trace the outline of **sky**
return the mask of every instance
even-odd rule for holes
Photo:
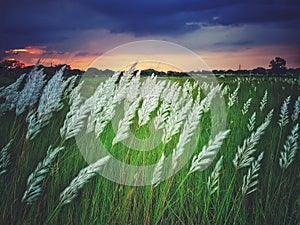
[[[14,58],[22,61],[29,65],[34,63],[39,59],[46,65],[63,63],[70,64],[72,68],[87,69],[95,59],[112,49],[120,45],[141,40],[161,40],[175,43],[191,50],[201,57],[210,69],[238,69],[240,64],[243,70],[259,67],[268,67],[270,60],[278,56],[286,59],[288,67],[300,67],[300,0],[275,1],[263,0],[212,0],[208,1],[194,0],[163,0],[142,1],[138,0],[128,1],[112,0],[108,1],[96,0],[53,0],[49,1],[35,0],[25,0],[21,1],[0,1],[0,60],[8,58]],[[179,55],[177,60],[181,60]]]

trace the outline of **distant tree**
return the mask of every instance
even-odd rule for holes
[[[203,70],[202,69],[201,74],[207,75],[212,74],[212,72],[208,70]]]
[[[282,74],[286,72],[287,71],[286,64],[286,60],[280,57],[276,57],[276,58],[270,61],[270,63],[269,67],[271,67],[271,72],[274,74]]]
[[[236,73],[232,70],[232,69],[228,69],[226,72],[226,74],[231,75]]]
[[[71,66],[67,64],[58,64],[54,66],[54,67],[58,69],[64,66],[65,66],[66,71],[67,70],[71,70]]]
[[[265,68],[261,67],[257,67],[257,68],[252,70],[253,75],[254,74],[258,74],[265,75],[267,72]]]
[[[167,71],[167,76],[172,77],[185,77],[189,76],[188,73],[184,72],[171,71]]]
[[[156,74],[156,71],[153,69],[145,69],[147,70],[142,70],[141,74],[145,76],[151,76],[153,73]]]
[[[25,66],[25,64],[24,63],[14,59],[6,59],[0,62],[0,69],[7,69],[20,68],[24,68]]]
[[[10,65],[11,67],[12,63],[6,60],[2,61],[0,63],[0,69],[7,69]]]
[[[212,70],[213,74],[225,74],[225,71],[223,70]]]

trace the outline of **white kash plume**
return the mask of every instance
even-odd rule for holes
[[[254,112],[250,118],[249,118],[247,126],[249,132],[253,131],[255,126],[256,120],[256,112]]]
[[[272,119],[274,111],[274,109],[270,110],[270,111],[265,118],[265,122],[269,122],[270,123]]]
[[[238,147],[237,153],[235,154],[235,158],[233,159],[233,163],[236,169],[237,170],[243,167],[245,167],[249,166],[254,159],[252,155],[256,150],[255,148],[259,141],[265,130],[268,126],[270,122],[268,119],[267,121],[260,125],[257,129],[257,130],[252,132],[250,136],[246,139],[244,140],[243,145]]]
[[[63,99],[67,99],[74,88],[75,86],[76,81],[78,77],[78,75],[73,76],[67,77],[69,78],[65,81],[66,87],[63,95]]]
[[[177,111],[183,106],[186,101],[185,97],[184,99],[183,96],[182,91],[182,87],[180,86],[176,83],[175,82],[173,87],[173,84],[171,87],[172,89],[174,86],[173,94],[170,99],[171,100],[170,104],[171,103],[170,107],[171,111],[170,114]]]
[[[105,82],[100,84],[97,88],[93,95],[87,100],[87,104],[91,105],[91,111],[88,118],[87,127],[87,132],[95,132],[95,135],[98,136],[100,135],[108,123],[113,117],[115,113],[115,106],[116,102],[113,101],[115,92],[116,84],[115,84],[120,74],[121,73],[117,72]]]
[[[229,134],[230,130],[226,130],[226,131],[219,132],[214,138],[214,139],[209,140],[207,147],[206,145],[205,145],[202,150],[199,154],[194,156],[192,160],[192,164],[190,168],[189,173],[192,173],[198,170],[201,171],[205,170],[212,162],[216,156],[224,140],[227,136]]]
[[[267,103],[268,98],[267,100],[268,96],[268,92],[266,89],[263,97],[260,103],[260,111],[262,111],[265,107]]]
[[[291,116],[292,121],[296,122],[295,121],[299,118],[300,110],[300,96],[297,97],[299,98],[295,101],[292,117]]]
[[[166,120],[165,128],[163,131],[162,142],[164,143],[168,143],[172,138],[175,134],[179,133],[180,129],[190,110],[192,106],[193,102],[193,100],[191,99],[187,101],[181,109],[177,111],[173,111],[170,115],[167,121]]]
[[[154,119],[154,125],[156,130],[161,129],[164,127],[164,124],[167,120],[169,116],[170,106],[170,102],[165,101],[167,100],[162,100],[162,102],[157,112],[157,116]]]
[[[201,103],[203,108],[203,112],[207,112],[211,109],[210,108],[212,100],[216,97],[217,94],[221,92],[223,84],[219,84],[214,87],[211,87],[211,89],[209,93],[207,95],[202,101]]]
[[[17,92],[23,80],[26,75],[27,74],[22,74],[15,82],[11,84],[6,87],[1,87],[0,94],[0,98],[7,98],[7,96],[13,93]]]
[[[107,156],[100,159],[94,163],[81,170],[80,171],[78,175],[72,180],[68,187],[66,187],[62,193],[60,195],[60,200],[59,205],[62,206],[69,203],[77,196],[80,189],[93,177],[94,177],[104,164],[108,163],[107,162],[110,158],[110,156]]]
[[[168,119],[170,114],[171,108],[171,104],[178,101],[180,91],[180,87],[178,83],[172,83],[169,81],[161,94],[162,102],[157,112],[157,116],[154,119],[154,123],[155,129],[163,129],[165,125],[165,123]]]
[[[258,173],[260,169],[261,163],[262,158],[263,160],[263,151],[254,162],[252,162],[251,166],[248,170],[248,173],[243,178],[242,192],[243,196],[248,195],[251,193],[252,193],[257,190],[258,179],[257,179],[259,174]]]
[[[127,95],[127,90],[130,84],[130,81],[133,76],[133,74],[135,67],[137,64],[138,63],[134,63],[128,70],[124,72],[120,79],[118,83],[118,85],[116,89],[114,98],[114,102],[119,103],[125,99]]]
[[[75,88],[74,88],[70,95],[69,106],[70,104],[70,109],[66,116],[64,123],[61,129],[60,130],[61,137],[67,140],[77,135],[83,128],[85,124],[85,121],[90,111],[91,106],[88,102],[84,102],[82,105],[82,98],[80,94],[80,90],[83,84],[83,82],[82,82]]]
[[[282,128],[288,124],[289,123],[288,112],[288,107],[290,102],[291,96],[288,96],[284,101],[281,107],[280,113],[279,116],[280,117],[278,123],[278,125]]]
[[[288,168],[289,165],[294,161],[297,151],[299,148],[299,140],[298,142],[299,136],[299,126],[297,123],[293,128],[290,135],[288,136],[286,141],[284,145],[284,150],[280,152],[280,156],[279,163],[280,167],[284,169]]]
[[[183,154],[184,148],[184,147],[191,139],[199,123],[200,115],[200,113],[199,112],[203,109],[200,109],[201,106],[197,104],[194,104],[193,108],[189,112],[187,118],[187,119],[184,124],[183,129],[180,135],[179,140],[172,154],[172,163],[173,171],[177,166],[179,157]]]
[[[6,100],[0,106],[0,115],[5,112],[14,109],[16,106],[17,98],[18,100],[19,91],[18,91],[23,80],[26,75],[27,74],[22,74],[15,82],[6,87],[3,87],[0,92],[0,98],[4,98]]]
[[[220,174],[222,167],[223,156],[222,155],[216,164],[214,169],[208,179],[207,186],[207,190],[208,188],[209,195],[213,195],[215,192],[219,190],[219,186],[218,182],[219,180]]]
[[[233,91],[234,92],[230,94],[228,98],[228,106],[229,108],[232,107],[237,100],[238,98],[238,92],[240,87],[240,83],[238,83],[237,88]]]
[[[186,80],[183,85],[183,93],[185,93],[190,96],[192,96],[193,92],[193,91],[197,86],[198,85],[196,81],[193,86],[190,81],[191,80]]]
[[[162,140],[163,143],[168,143],[172,138],[172,137],[178,133],[191,108],[193,104],[193,99],[188,96],[188,94],[184,94],[184,89],[182,95],[176,94],[173,95],[177,97],[171,99],[171,103],[169,107],[169,115],[168,115],[164,125]],[[216,86],[218,87],[213,88],[207,96],[206,98],[201,101],[201,107],[198,108],[201,109],[201,113],[208,108],[210,104],[212,99],[215,95],[218,90],[220,90],[220,86]],[[180,93],[181,89],[182,88],[178,88],[175,92]],[[178,99],[175,103],[174,99]]]
[[[227,85],[225,85],[221,92],[222,96],[228,95],[227,94],[230,90],[229,86]]]
[[[140,77],[141,72],[140,70],[135,74],[137,75],[133,76],[131,80],[127,89],[126,96],[126,102],[132,103],[133,102],[139,97],[140,93],[140,88],[141,84]]]
[[[51,163],[59,152],[65,148],[61,147],[58,147],[54,149],[53,150],[51,146],[49,146],[46,157],[42,160],[44,161],[39,162],[36,168],[29,176],[27,182],[27,189],[24,194],[22,198],[22,202],[26,202],[28,204],[33,204],[38,198],[41,194],[42,190],[42,184],[46,176],[46,175],[49,171],[49,167]]]
[[[25,110],[29,108],[30,109],[37,103],[41,93],[43,87],[46,82],[45,77],[46,76],[43,72],[43,69],[39,70],[33,70],[28,74],[25,86],[24,87],[20,92],[18,98],[18,100],[16,104],[16,115],[18,115],[22,114]]]
[[[32,139],[40,132],[42,128],[49,124],[50,120],[52,117],[54,112],[59,111],[63,107],[62,98],[63,93],[67,83],[63,81],[63,74],[65,67],[63,67],[58,71],[57,71],[53,77],[49,81],[43,90],[42,94],[40,98],[38,107],[36,111],[31,111],[27,117],[27,121],[29,122],[28,129],[26,136],[27,139]]]
[[[163,152],[162,155],[154,170],[153,174],[152,183],[154,186],[155,187],[160,183],[161,179],[161,177],[163,165],[165,158],[165,156]]]
[[[150,77],[146,77],[148,78],[143,82],[141,83],[140,90],[140,97],[141,95],[142,99],[147,98],[147,96],[151,95],[153,90],[157,84],[156,81],[157,83],[157,75],[156,77],[153,73]]]
[[[135,117],[136,111],[139,106],[140,100],[140,98],[138,98],[137,100],[133,102],[125,112],[124,117],[123,119],[119,121],[117,133],[114,139],[113,140],[112,145],[114,145],[119,142],[129,137],[130,126],[133,122],[133,118]]]
[[[207,91],[209,87],[209,84],[208,83],[204,81],[201,85],[201,89],[204,89],[202,90]]]
[[[138,124],[141,126],[146,124],[150,119],[150,114],[157,108],[159,101],[161,93],[165,85],[164,81],[156,83],[156,77],[151,77],[150,79],[148,78],[141,86],[141,96],[143,100],[142,104],[138,111],[138,115],[139,119]],[[147,80],[149,80],[152,82],[147,82]]]
[[[242,114],[245,115],[248,111],[251,104],[252,98],[249,98],[244,104],[242,110]]]
[[[10,161],[11,155],[8,151],[12,143],[13,139],[11,140],[1,149],[0,154],[0,176],[5,173],[7,172],[7,168],[10,164]]]

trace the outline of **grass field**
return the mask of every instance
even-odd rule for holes
[[[193,133],[198,133],[192,147],[188,142],[184,147],[182,157],[189,148],[195,147],[196,151],[193,156],[203,151],[204,157],[201,162],[205,164],[205,159],[213,160],[209,166],[191,173],[192,158],[188,158],[187,162],[178,173],[154,185],[138,186],[130,186],[116,183],[97,174],[91,173],[92,177],[73,189],[78,195],[71,197],[69,203],[63,204],[61,194],[70,183],[88,164],[83,157],[73,136],[67,138],[59,132],[69,111],[70,93],[62,99],[63,106],[53,112],[49,121],[32,139],[26,138],[29,120],[26,118],[30,110],[36,110],[41,102],[37,101],[17,116],[15,107],[2,113],[0,120],[0,144],[1,150],[0,163],[0,224],[117,224],[252,224],[300,224],[300,176],[299,131],[297,127],[300,118],[295,116],[297,112],[297,104],[300,88],[295,78],[264,78],[244,77],[239,79],[221,78],[217,80],[222,85],[221,90],[215,95],[224,97],[226,109],[226,129],[231,131],[219,142],[220,148],[213,147],[213,143],[216,133],[211,136],[213,116],[210,110],[204,110],[199,118],[199,123]],[[184,125],[190,116],[183,119],[178,132],[171,136],[169,142],[161,143],[148,153],[129,149],[123,142],[126,138],[112,145],[117,135],[112,123],[108,122],[101,133],[99,138],[112,157],[132,165],[147,165],[157,163],[161,158],[163,152],[166,157],[172,155],[181,139]],[[136,137],[143,140],[151,135],[149,121],[144,125],[140,124],[137,108],[127,125]],[[53,147],[63,147],[43,170],[33,175],[34,182],[28,183],[29,176],[38,168],[38,163],[44,161],[49,145]],[[155,119],[162,104],[160,97],[157,104],[149,114],[151,119]],[[240,156],[250,163],[233,164],[239,148],[241,152]],[[200,89],[193,87],[189,97],[195,103]],[[172,83],[177,81],[182,87],[187,78],[172,78]],[[124,117],[124,111],[117,111],[112,115],[121,119]],[[205,145],[212,148],[213,158],[209,154],[205,155]],[[85,81],[85,89],[94,84],[94,78]],[[273,110],[273,115],[266,124],[266,115]],[[3,148],[12,140],[5,157]],[[209,91],[214,88],[207,84],[200,87]],[[194,105],[185,112],[191,116],[193,110]],[[25,191],[29,190],[29,198],[24,198]],[[280,164],[285,153],[287,160]],[[1,83],[6,86],[10,82],[6,80]],[[205,97],[203,90],[199,101]],[[262,101],[267,90],[266,102]],[[78,136],[85,136],[81,129]],[[145,101],[146,97],[140,101],[140,106]],[[249,100],[249,107],[243,105]],[[126,108],[129,112],[132,102]],[[30,183],[35,189],[29,189]],[[228,106],[230,99],[233,106]],[[237,99],[233,97],[235,90]],[[252,116],[252,124],[248,121]],[[4,96],[1,103],[5,104]],[[286,101],[286,110],[283,106]]]

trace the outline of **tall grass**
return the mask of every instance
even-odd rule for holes
[[[89,96],[82,96],[81,88],[89,88],[88,79],[73,88],[75,77],[64,79],[60,70],[48,82],[41,71],[34,70],[0,91],[2,115],[0,119],[0,199],[1,224],[299,224],[300,195],[299,186],[300,165],[299,160],[299,87],[295,79],[275,78],[241,78],[233,80],[228,78],[220,78],[217,86],[205,82],[200,84],[188,79],[178,78],[175,82],[171,81],[165,82],[154,76],[145,79],[138,74],[134,77],[132,68],[121,76],[117,73],[103,83]],[[129,186],[115,183],[95,173],[108,167],[112,157],[122,162],[134,165],[149,165],[157,163],[151,175],[152,185],[142,186]],[[112,156],[102,156],[97,161],[87,165],[74,139],[86,135],[99,139]],[[210,135],[213,128],[211,110],[213,98],[224,97],[227,107],[227,119],[226,130]],[[135,142],[130,138],[132,134],[142,140],[149,138],[153,130],[161,134],[159,144],[153,150],[146,152],[130,149],[125,143]],[[17,93],[21,94],[16,103],[12,102],[10,97]],[[129,179],[138,180],[138,174],[125,174]],[[110,120],[116,117],[121,118],[115,127]],[[93,143],[86,142],[86,148],[94,148]],[[189,156],[189,149],[196,148],[196,152]],[[124,106],[125,111],[118,111],[116,106]],[[29,93],[30,99],[25,99],[25,91]],[[176,169],[182,166],[181,170],[175,174]],[[27,76],[25,84],[21,82]]]

